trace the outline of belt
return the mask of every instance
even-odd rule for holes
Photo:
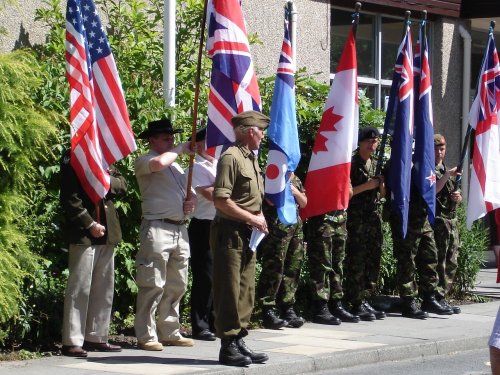
[[[175,225],[183,225],[187,223],[187,220],[173,220],[166,218],[163,218],[158,220],[163,221],[163,222]]]

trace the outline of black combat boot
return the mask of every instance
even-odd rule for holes
[[[327,302],[322,300],[323,301],[318,302],[318,306],[317,309],[316,314],[313,318],[314,323],[330,325],[340,325],[341,323],[340,319],[339,319],[331,314],[328,308],[328,306]]]
[[[421,306],[422,310],[426,311],[430,313],[434,313],[440,315],[450,315],[454,314],[452,309],[449,305],[446,307],[439,303],[436,299],[434,295],[435,294],[429,294],[425,295]]]
[[[403,297],[402,306],[401,304],[402,312],[402,316],[404,317],[416,319],[424,319],[428,318],[428,314],[424,311],[419,308],[414,298],[412,297]]]
[[[367,309],[369,311],[374,314],[377,320],[383,320],[386,316],[386,315],[385,311],[379,310],[374,309],[368,302],[364,302],[365,306]]]
[[[447,309],[451,309],[454,315],[455,314],[460,314],[461,312],[461,308],[458,306],[453,306],[448,303],[445,299],[445,298],[439,295],[436,295],[436,299],[439,303],[442,306]]]
[[[372,321],[376,320],[376,316],[375,315],[367,306],[368,304],[364,302],[362,302],[362,303],[353,307],[352,313],[359,316],[360,319],[364,321]]]
[[[292,305],[287,305],[282,308],[282,313],[281,317],[287,322],[287,327],[295,328],[299,328],[305,323],[305,319],[297,314],[294,309]]]
[[[262,320],[264,328],[270,329],[274,329],[276,330],[286,326],[287,322],[286,321],[279,318],[273,306],[265,306],[263,309],[263,318]]]
[[[249,348],[246,345],[242,337],[241,336],[237,336],[236,341],[237,348],[238,348],[240,353],[250,359],[252,363],[263,363],[265,362],[269,359],[266,353],[257,353],[253,351]]]
[[[222,365],[233,366],[238,366],[240,367],[249,365],[253,362],[249,356],[242,354],[236,342],[236,336],[230,336],[232,337],[222,338],[221,341],[221,348],[219,354],[219,361]]]
[[[332,314],[343,322],[357,323],[360,321],[360,317],[358,315],[354,315],[345,310],[340,300],[332,300],[331,303],[330,307],[330,311]]]

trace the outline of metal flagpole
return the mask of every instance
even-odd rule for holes
[[[175,66],[176,58],[175,54],[176,34],[175,26],[176,8],[176,0],[165,0],[164,5],[164,55],[163,59],[164,63],[163,70],[163,90],[165,103],[169,107],[175,107],[175,87],[176,83],[175,74]]]
[[[195,87],[195,92],[193,108],[192,127],[191,140],[190,147],[191,145],[191,150],[195,151],[196,137],[196,130],[198,119],[198,112],[199,98],[201,70],[202,61],[204,44],[206,21],[207,21],[207,10],[208,0],[204,0],[203,14],[201,24],[200,38],[199,45],[198,55],[196,76]],[[187,183],[186,194],[186,200],[189,200],[191,197],[191,193],[192,179],[194,159],[194,155],[190,155],[189,160],[189,166]]]
[[[297,28],[297,22],[298,14],[297,9],[293,1],[288,1],[286,5],[286,9],[290,26],[290,41],[292,48],[294,59],[295,66],[297,64],[297,50],[296,46]]]

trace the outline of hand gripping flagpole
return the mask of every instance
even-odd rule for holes
[[[387,144],[387,140],[388,134],[395,120],[396,111],[394,111],[394,102],[396,94],[393,90],[395,90],[394,83],[391,87],[391,91],[388,104],[382,139],[378,152],[377,159],[377,163],[375,172],[375,176],[380,175],[382,170],[385,151],[385,148]],[[411,23],[410,19],[411,15],[411,11],[407,10],[405,13],[405,18],[403,32],[403,38],[405,34],[407,26]]]
[[[208,0],[204,0],[203,14],[201,24],[200,38],[199,45],[198,55],[196,76],[195,87],[195,92],[193,108],[192,126],[190,147],[192,151],[195,151],[196,143],[196,134],[198,118],[198,110],[199,100],[201,69],[202,60],[204,44],[205,30],[207,15],[207,10]],[[194,159],[195,155],[191,154],[189,157],[189,162],[187,183],[186,192],[186,200],[189,200],[191,197],[191,193],[193,169]]]
[[[469,123],[464,139],[461,154],[457,168],[457,174],[455,178],[455,185],[454,192],[460,189],[462,181],[462,172],[465,161],[467,157],[469,145],[470,145],[470,139],[471,135],[474,136],[474,130]],[[496,21],[492,20],[490,22],[489,34],[493,33],[496,25]],[[477,88],[479,86],[479,80],[482,78],[479,75]]]

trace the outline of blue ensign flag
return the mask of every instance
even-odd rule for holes
[[[419,39],[415,56],[414,62],[415,82],[415,93],[419,93],[415,101],[415,148],[413,158],[412,180],[427,205],[428,218],[430,223],[434,224],[435,213],[436,191],[435,158],[433,136],[433,116],[431,94],[431,79],[427,41],[425,31],[425,19],[421,23],[419,31]]]
[[[389,168],[388,185],[391,191],[391,211],[401,220],[401,230],[403,237],[406,237],[408,222],[408,215],[410,192],[412,157],[412,143],[414,116],[413,79],[413,62],[412,45],[409,20],[406,26],[404,37],[398,49],[398,54],[395,67],[391,92],[392,98],[389,99],[389,103],[393,103],[393,107],[387,112],[386,119],[385,129],[393,128],[393,139],[391,147],[391,155],[389,163]],[[393,116],[392,111],[395,111],[395,118],[394,127],[389,124]]]
[[[289,25],[285,14],[285,33],[277,71],[270,115],[270,124],[268,129],[269,151],[265,179],[265,197],[272,202],[277,209],[278,217],[283,224],[295,224],[297,220],[297,210],[290,184],[290,175],[296,168],[300,160],[300,151],[296,117],[295,90],[294,80],[295,64],[292,47],[290,42]]]

